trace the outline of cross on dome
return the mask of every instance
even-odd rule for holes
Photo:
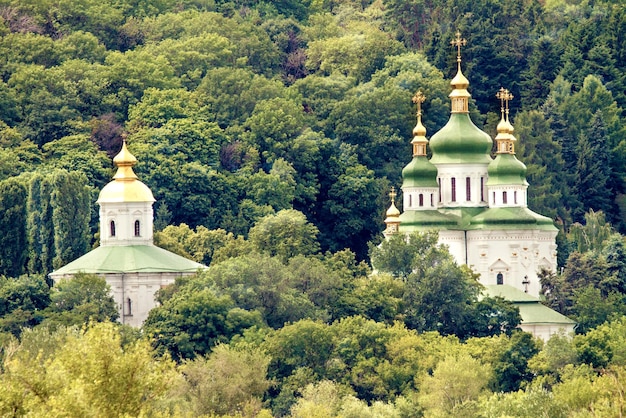
[[[460,62],[461,60],[461,46],[465,46],[467,44],[467,40],[463,38],[461,38],[461,34],[458,30],[455,34],[455,39],[450,42],[451,45],[457,47],[457,61]]]
[[[417,103],[417,116],[421,115],[421,105],[425,100],[425,96],[420,89],[415,94],[412,99],[413,103]]]
[[[397,195],[395,191],[395,187],[392,186],[389,195],[392,204],[396,203],[395,202],[395,198]]]

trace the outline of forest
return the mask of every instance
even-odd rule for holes
[[[618,0],[0,0],[0,416],[309,417],[611,417],[626,414],[626,122],[626,7]],[[494,138],[500,114],[496,93],[502,86],[512,91],[511,118],[515,128],[517,158],[527,165],[529,208],[556,220],[559,270],[540,272],[545,304],[577,322],[576,333],[539,341],[518,329],[519,311],[504,299],[483,297],[474,272],[456,264],[432,232],[382,241],[389,189],[402,186],[401,169],[411,160],[411,137],[416,109],[411,99],[417,90],[424,92],[423,119],[429,137],[445,125],[449,116],[449,81],[456,70],[456,50],[449,45],[457,30],[464,36],[463,71],[470,82],[472,120]],[[98,192],[114,175],[112,160],[124,140],[138,161],[134,171],[155,195],[155,244],[211,267],[158,292],[159,303],[140,330],[117,324],[117,310],[104,280],[87,274],[52,286],[46,275],[98,246]]]

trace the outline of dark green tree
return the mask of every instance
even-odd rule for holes
[[[189,359],[208,354],[215,345],[220,342],[228,342],[233,336],[241,333],[247,328],[262,325],[260,313],[237,308],[229,296],[218,296],[210,289],[192,289],[188,291],[182,291],[176,294],[161,305],[151,310],[143,326],[144,332],[153,339],[153,343],[158,352],[169,352],[174,359],[179,361]]]
[[[73,325],[82,326],[92,321],[98,322],[115,321],[119,316],[116,304],[111,293],[110,287],[103,278],[94,274],[80,273],[71,278],[61,279],[50,291],[50,304],[44,312],[45,322],[49,324],[69,326]]]
[[[25,180],[20,178],[10,178],[1,182],[0,183],[0,275],[12,277],[17,277],[23,273],[28,254],[28,242],[26,233],[27,211],[27,204],[28,192]]]
[[[50,199],[50,203],[52,207],[52,222],[54,229],[55,254],[53,260],[53,267],[58,268],[83,255],[89,250],[92,236],[90,229],[92,194],[91,190],[87,185],[85,176],[77,172],[55,171],[52,176],[52,189]]]
[[[43,319],[43,315],[44,309],[50,304],[50,289],[43,276],[37,275],[21,275],[23,276],[12,278],[13,277],[0,276],[0,333],[9,333],[18,338],[24,327],[32,327],[40,323]]]

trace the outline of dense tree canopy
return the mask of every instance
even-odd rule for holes
[[[348,417],[491,416],[618,416],[624,414],[626,281],[626,218],[626,13],[619,1],[600,1],[288,0],[141,0],[0,0],[0,377],[0,415],[63,416],[339,416]],[[380,244],[389,186],[400,187],[402,167],[409,162],[411,131],[416,116],[410,98],[420,88],[426,95],[423,120],[430,137],[449,120],[448,81],[456,69],[455,54],[449,43],[458,29],[467,40],[462,65],[469,82],[471,117],[480,128],[493,133],[498,113],[497,89],[504,86],[514,93],[510,116],[515,128],[517,157],[528,166],[529,208],[557,220],[559,273],[541,273],[546,304],[577,321],[576,337],[556,336],[544,344],[513,328],[520,322],[516,308],[501,299],[484,298],[472,272],[454,264],[432,235],[395,237]],[[102,279],[86,275],[51,288],[44,276],[97,245],[97,192],[113,176],[112,160],[124,138],[139,161],[134,171],[156,196],[155,243],[212,268],[159,291],[160,306],[152,311],[141,333],[113,324],[117,311]]]

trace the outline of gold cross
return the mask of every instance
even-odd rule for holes
[[[461,62],[461,46],[465,46],[467,42],[467,40],[463,38],[461,38],[461,34],[458,30],[455,34],[456,38],[450,42],[451,45],[457,47],[457,61]]]
[[[396,195],[395,189],[392,185],[389,195],[392,203],[395,203],[395,199]]]
[[[509,101],[511,101],[514,97],[510,92],[508,89],[504,89],[502,86],[498,92],[497,92],[496,96],[501,102],[501,107],[503,111],[506,108],[507,113],[509,109]]]
[[[425,96],[420,89],[415,94],[412,99],[413,103],[417,103],[417,115],[421,115],[421,105],[425,100]]]

